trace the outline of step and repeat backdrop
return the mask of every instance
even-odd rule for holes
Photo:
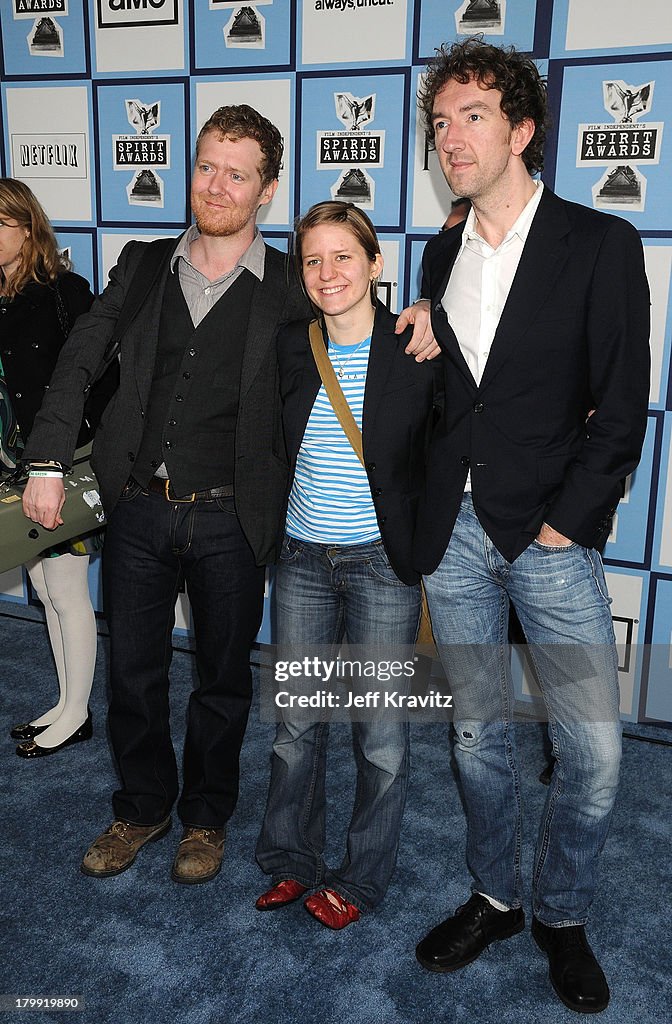
[[[1,173],[23,179],[40,198],[77,270],[100,291],[126,239],[177,235],[189,222],[188,192],[194,140],[202,122],[220,104],[246,102],[277,123],[285,139],[285,159],[278,193],[259,219],[268,242],[284,249],[295,216],[316,201],[331,197],[352,200],[368,212],[381,234],[385,259],[383,297],[397,310],[417,295],[419,263],[425,242],[442,225],[452,200],[433,152],[428,151],[417,123],[415,96],[425,62],[439,43],[479,32],[496,44],[512,45],[531,53],[548,79],[553,121],[543,178],[561,196],[628,218],[642,234],[653,301],[653,368],[648,429],[641,465],[628,483],[605,554],[621,663],[623,717],[643,721],[672,721],[672,386],[670,382],[672,229],[672,101],[672,3],[668,0],[371,0],[260,0],[247,6],[234,0],[0,0],[2,125],[0,156]],[[21,605],[35,602],[21,569],[0,576],[0,595]],[[178,603],[177,630],[191,630],[187,596]],[[91,567],[91,589],[97,609],[102,611],[97,561]],[[268,613],[259,640],[271,639]]]

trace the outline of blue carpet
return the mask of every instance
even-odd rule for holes
[[[309,917],[300,902],[278,912],[258,914],[253,903],[267,881],[254,863],[253,850],[265,801],[272,726],[261,724],[255,705],[243,753],[241,799],[229,829],[223,871],[208,885],[190,887],[173,884],[168,876],[180,830],[177,821],[168,837],[142,850],[134,867],[116,878],[95,881],[78,872],[85,846],[111,821],[109,796],[116,783],[105,732],[105,643],[101,641],[93,697],[95,739],[33,763],[18,759],[7,735],[10,726],[44,710],[57,696],[43,625],[3,618],[1,734],[4,738],[3,839],[0,856],[3,884],[4,994],[81,996],[86,1004],[82,1014],[40,1013],[38,1021],[203,1024],[431,1024],[562,1024],[579,1018],[556,1000],[547,978],[546,962],[526,932],[488,950],[475,964],[452,976],[430,975],[414,961],[414,943],[466,898],[469,883],[464,861],[464,818],[452,773],[448,728],[437,723],[413,726],[413,772],[397,871],[382,907],[340,933],[330,932]],[[626,739],[621,792],[602,866],[602,881],[588,931],[612,986],[612,1004],[599,1019],[607,1024],[668,1024],[671,1016],[672,972],[667,915],[670,905],[672,749]],[[333,726],[329,766],[332,861],[340,857],[354,789],[348,728]],[[526,878],[530,877],[531,847],[545,790],[536,779],[544,763],[540,726],[519,728],[527,825],[524,850]],[[173,669],[173,721],[176,738],[182,740],[185,702],[192,682],[193,657],[177,651]],[[27,1020],[29,1011],[17,1011],[6,1019]]]

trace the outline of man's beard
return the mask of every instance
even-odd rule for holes
[[[239,207],[230,207],[216,211],[207,210],[200,201],[192,202],[192,209],[198,229],[202,235],[214,237],[227,237],[239,233],[254,215],[253,208],[243,209]]]

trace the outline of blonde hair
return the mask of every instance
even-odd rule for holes
[[[59,253],[53,229],[40,203],[30,189],[21,181],[11,178],[0,178],[0,219],[9,219],[17,222],[20,227],[27,229],[28,235],[21,250],[17,269],[11,279],[4,282],[6,294],[12,299],[32,281],[42,284],[52,284],[58,275],[70,269],[69,261]]]

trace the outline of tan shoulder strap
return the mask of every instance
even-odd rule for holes
[[[338,381],[325,346],[321,328],[318,320],[312,320],[309,326],[309,339],[311,348],[316,365],[329,400],[340,424],[361,464],[364,465],[362,434],[358,426]]]

